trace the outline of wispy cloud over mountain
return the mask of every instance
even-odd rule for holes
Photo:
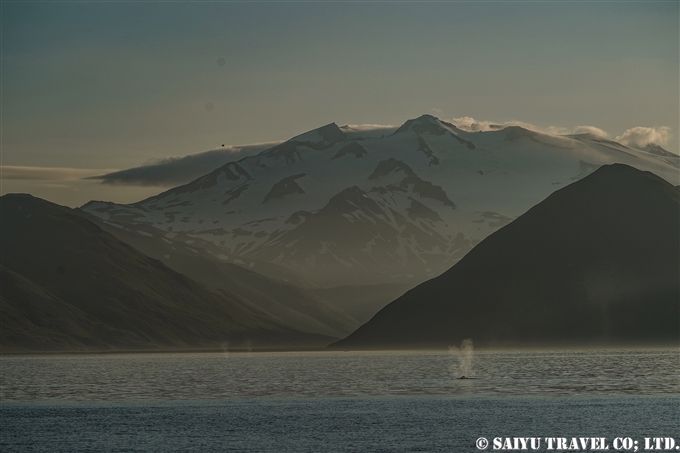
[[[448,121],[460,129],[470,132],[476,132],[480,131],[484,132],[502,129],[509,126],[519,126],[531,130],[551,134],[557,134],[561,135],[570,133],[571,131],[564,127],[552,126],[544,128],[526,122],[513,120],[509,121],[501,122],[479,121],[471,117],[461,117],[457,118],[454,118]]]
[[[220,148],[185,156],[154,160],[140,166],[113,172],[86,175],[82,178],[98,180],[107,185],[117,185],[159,187],[169,187],[184,184],[202,176],[229,162],[259,153],[280,143],[273,142],[240,146],[225,146]],[[527,122],[519,121],[494,122],[477,120],[471,117],[458,117],[448,121],[463,130],[470,132],[499,130],[509,126],[520,126],[527,129],[553,135],[588,134],[601,138],[610,139],[611,135],[598,127],[587,125],[578,126],[572,129],[558,126],[541,127]],[[665,145],[671,136],[669,127],[636,127],[628,130],[615,139],[625,145],[642,149],[650,143]],[[340,128],[350,137],[355,134],[365,137],[379,138],[393,133],[397,126],[380,124],[351,124]]]
[[[557,135],[580,134],[590,134],[602,138],[611,138],[610,134],[603,130],[597,127],[589,125],[578,126],[572,129],[558,126],[540,127],[527,122],[517,121],[494,122],[486,121],[479,121],[471,117],[460,117],[449,120],[452,124],[461,129],[470,132],[498,130],[510,126],[520,126],[533,131]],[[627,130],[622,134],[613,139],[622,144],[631,147],[642,149],[651,144],[662,146],[666,146],[672,137],[671,128],[664,126],[658,127],[634,127]]]
[[[347,125],[346,127],[352,130],[361,131],[373,131],[377,130],[386,131],[394,131],[399,127],[396,125],[370,124],[360,124],[358,125]]]
[[[113,169],[92,169],[72,168],[50,167],[9,166],[1,166],[0,171],[3,179],[12,180],[54,181],[74,181],[94,176],[103,172],[113,172]]]
[[[670,127],[661,126],[663,127],[635,127],[627,130],[620,136],[616,137],[616,141],[628,146],[643,148],[647,145],[652,144],[664,146],[668,143],[672,136]]]
[[[141,166],[90,177],[89,179],[101,180],[105,184],[122,185],[155,186],[166,187],[185,183],[204,175],[228,162],[238,160],[244,157],[256,154],[281,142],[271,142],[234,147],[235,146],[225,146],[221,148],[181,157],[175,157],[155,160]]]
[[[590,134],[602,138],[609,138],[609,134],[605,131],[601,129],[594,126],[577,126],[573,131],[574,134]]]

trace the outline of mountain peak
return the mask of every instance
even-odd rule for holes
[[[436,117],[432,115],[428,114],[423,114],[414,120],[420,122],[424,122],[439,123],[440,120]]]
[[[345,135],[335,122],[333,122],[328,124],[317,129],[317,131],[323,138],[325,142],[332,143],[346,139]]]
[[[341,141],[346,140],[347,138],[343,131],[339,128],[335,122],[333,122],[323,126],[292,138],[288,142],[298,142],[313,145],[321,144],[322,145],[329,145]]]
[[[517,133],[527,135],[534,135],[537,133],[536,132],[517,125],[511,125],[504,128],[503,129],[504,131],[509,132]]]
[[[505,140],[510,141],[515,141],[524,138],[532,138],[539,134],[534,131],[524,128],[520,126],[512,125],[514,126],[509,126],[501,130],[505,133]]]
[[[428,114],[424,114],[417,118],[408,120],[393,133],[395,134],[407,131],[412,131],[419,134],[422,133],[428,133],[434,135],[442,135],[449,131],[445,125],[437,118]]]

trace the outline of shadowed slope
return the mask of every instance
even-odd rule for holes
[[[340,338],[353,332],[361,323],[341,309],[335,307],[312,291],[289,283],[290,276],[285,274],[278,279],[265,276],[236,264],[223,262],[202,248],[205,242],[195,242],[188,244],[180,240],[172,239],[133,229],[113,227],[100,219],[83,211],[75,210],[118,239],[132,246],[147,256],[157,259],[173,270],[212,287],[225,290],[251,303],[280,321],[297,330]],[[293,282],[298,284],[305,283],[301,279]]]
[[[556,192],[516,220],[485,239],[452,268],[440,276],[422,284],[387,306],[353,334],[331,347],[339,348],[445,347],[470,337],[480,346],[553,345],[586,345],[628,343],[677,343],[680,336],[680,206],[678,189],[654,174],[616,164],[603,167],[581,180]]]
[[[6,195],[1,198],[2,222],[3,307],[2,334],[2,350],[40,349],[119,348],[198,347],[216,347],[228,341],[232,346],[246,345],[261,346],[304,345],[330,338],[319,335],[308,335],[290,328],[238,296],[204,286],[148,257],[110,235],[88,220],[66,208],[26,195]]]

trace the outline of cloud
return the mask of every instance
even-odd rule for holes
[[[590,134],[600,138],[609,138],[609,134],[605,131],[601,129],[594,126],[578,126],[573,130],[573,134]]]
[[[362,124],[358,125],[350,125],[344,126],[351,129],[355,131],[361,131],[388,130],[395,130],[399,127],[392,125],[370,124]]]
[[[461,117],[448,120],[451,123],[460,129],[466,131],[471,132],[486,131],[497,130],[505,127],[497,124],[493,124],[487,121],[478,121],[471,117]]]
[[[509,126],[519,126],[531,130],[553,133],[555,132],[542,129],[532,124],[520,121],[508,121],[500,123],[496,123],[487,121],[479,121],[471,117],[460,117],[458,118],[454,118],[448,121],[464,131],[473,132],[484,131],[482,132],[499,130]]]
[[[554,135],[568,135],[573,132],[568,129],[563,127],[555,126],[549,126],[546,128],[539,128],[536,126],[527,123],[526,126],[521,126],[530,129],[532,128],[536,131]]]
[[[369,124],[361,124],[359,125],[347,125],[340,128],[345,134],[350,139],[357,137],[368,138],[379,138],[383,136],[392,134],[398,127],[393,125]]]
[[[116,171],[112,169],[87,169],[73,168],[51,167],[8,166],[0,166],[0,172],[2,179],[11,180],[55,181],[73,181],[83,179],[106,172]]]
[[[639,148],[643,148],[650,144],[654,144],[662,146],[666,145],[672,137],[671,130],[669,127],[661,126],[663,127],[635,127],[627,130],[620,136],[616,137],[616,141],[627,146]]]
[[[461,117],[448,120],[453,124],[460,129],[470,132],[499,130],[511,126],[519,126],[534,131],[552,135],[560,135],[581,134],[588,133],[601,138],[608,138],[609,134],[605,131],[594,126],[578,126],[571,130],[567,128],[558,126],[539,127],[530,123],[519,121],[492,122],[486,121],[479,121],[469,117]]]
[[[571,133],[568,129],[562,127],[552,126],[544,128],[526,122],[513,120],[499,123],[498,122],[478,121],[471,117],[460,117],[458,118],[454,118],[448,121],[460,129],[468,132],[489,131],[499,130],[511,126],[519,126],[526,129],[553,135],[563,135]]]
[[[204,175],[229,162],[239,160],[245,157],[257,154],[276,145],[281,142],[273,142],[233,147],[235,146],[226,146],[220,148],[186,156],[160,159],[151,161],[141,166],[105,174],[100,173],[96,176],[92,176],[88,179],[102,180],[102,184],[170,187],[187,183]]]
[[[461,130],[470,132],[499,130],[509,126],[520,126],[526,129],[547,134],[556,135],[589,134],[599,138],[609,139],[610,135],[605,131],[595,126],[586,125],[578,126],[572,130],[562,127],[557,126],[541,127],[528,123],[519,121],[508,121],[500,123],[494,123],[487,121],[479,121],[469,117],[461,117],[448,120]],[[612,139],[626,146],[643,150],[650,144],[661,146],[666,146],[670,141],[672,137],[671,128],[664,126],[656,127],[634,127],[627,130],[621,135]],[[671,157],[676,154],[670,153]]]

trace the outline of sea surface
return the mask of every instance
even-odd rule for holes
[[[493,438],[541,437],[541,451],[547,451],[545,437],[604,437],[613,451],[614,439],[630,437],[643,452],[645,437],[669,437],[680,446],[680,349],[624,349],[619,350],[474,352],[468,351],[219,353],[8,356],[0,358],[0,452],[109,452],[229,451],[248,452],[455,452],[479,451],[475,441],[484,436],[491,443],[486,450],[493,451]],[[457,380],[462,374],[473,379]]]

